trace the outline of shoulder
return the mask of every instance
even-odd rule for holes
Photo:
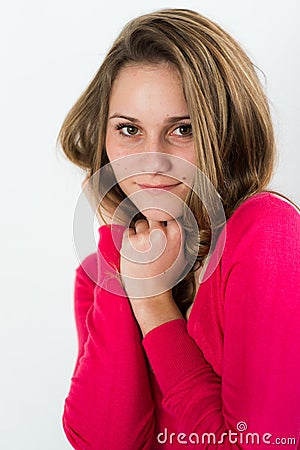
[[[264,231],[270,234],[275,234],[279,229],[286,230],[296,235],[299,234],[300,228],[300,213],[293,204],[281,197],[269,192],[263,192],[253,196],[246,200],[243,204],[239,206],[227,222],[227,230],[232,233],[233,232],[239,235],[248,231]]]
[[[241,205],[236,210],[228,220],[226,226],[226,242],[223,256],[225,260],[241,254],[259,258],[263,255],[270,258],[274,257],[274,253],[282,252],[295,262],[299,258],[300,250],[300,214],[293,204],[282,198],[272,193],[264,192],[255,195],[247,200]]]
[[[264,222],[267,220],[274,223],[278,221],[278,219],[289,222],[291,220],[299,221],[300,217],[299,212],[292,203],[284,198],[269,192],[262,192],[251,197],[239,206],[230,218],[228,222],[231,222],[235,227],[239,221],[247,221],[250,219],[257,223]]]

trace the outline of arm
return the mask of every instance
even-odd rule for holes
[[[78,358],[69,393],[65,403],[63,422],[65,432],[71,444],[78,450],[94,449],[123,450],[150,449],[154,431],[154,409],[148,377],[148,372],[145,357],[141,343],[141,336],[126,297],[110,292],[115,280],[108,276],[114,273],[103,258],[104,253],[111,263],[118,265],[118,252],[114,249],[109,228],[105,226],[99,228],[100,238],[98,251],[99,267],[98,286],[93,282],[81,266],[76,270],[75,291],[75,307],[79,344]]]
[[[246,421],[249,433],[260,433],[260,444],[252,447],[265,447],[262,438],[264,433],[272,433],[271,442],[278,438],[293,438],[299,443],[300,413],[300,391],[299,387],[300,371],[299,353],[300,331],[299,281],[300,225],[299,214],[291,210],[291,206],[283,206],[281,211],[271,208],[264,212],[264,217],[260,220],[261,210],[253,211],[253,217],[236,215],[236,222],[228,226],[227,251],[223,254],[222,271],[224,302],[224,345],[222,378],[216,374],[187,330],[185,319],[177,319],[166,322],[149,331],[144,337],[143,344],[162,391],[164,408],[176,418],[177,432],[196,433],[201,437],[203,433],[214,433],[217,442],[202,448],[252,448],[249,444],[238,442],[232,445],[222,433],[235,432],[238,421]],[[288,447],[296,450],[297,443]]]

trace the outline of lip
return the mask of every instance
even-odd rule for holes
[[[156,185],[142,184],[138,184],[138,186],[142,189],[154,190],[161,189],[166,190],[170,190],[176,187],[182,183],[180,181],[179,183],[168,185]]]

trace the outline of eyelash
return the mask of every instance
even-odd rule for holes
[[[126,123],[120,123],[116,125],[116,130],[120,131],[124,128],[130,128],[128,127],[138,128],[133,125]],[[121,132],[120,135],[125,138],[130,138],[135,137],[135,135],[129,136],[131,135],[127,135]]]
[[[137,136],[139,135],[129,135],[122,133],[122,129],[125,128],[130,127],[138,129],[136,126],[129,123],[120,123],[116,125],[116,130],[121,131],[120,135],[125,138],[133,138]],[[192,128],[190,123],[183,123],[179,125],[172,131],[174,131],[178,129],[178,128],[185,127],[190,127],[191,131],[190,134],[189,134],[185,136],[179,136],[180,138],[184,138],[191,137],[192,133]]]

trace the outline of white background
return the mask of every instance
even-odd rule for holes
[[[0,390],[0,448],[4,450],[62,450],[70,448],[62,430],[61,421],[64,399],[68,392],[77,350],[77,341],[73,313],[73,286],[75,270],[78,264],[73,245],[72,228],[73,213],[84,173],[68,162],[55,148],[58,131],[66,114],[99,67],[104,55],[126,21],[142,13],[165,7],[183,7],[194,9],[218,22],[242,44],[252,59],[267,76],[266,88],[272,107],[279,152],[279,158],[272,187],[286,194],[300,204],[299,171],[300,162],[298,138],[300,109],[299,86],[300,73],[299,62],[299,23],[300,11],[298,0],[253,0],[248,2],[237,0],[181,1],[129,0],[122,2],[97,0],[93,1],[62,0],[58,1],[16,0],[2,6],[0,23],[1,43],[1,268],[1,293],[0,336],[1,349]]]

